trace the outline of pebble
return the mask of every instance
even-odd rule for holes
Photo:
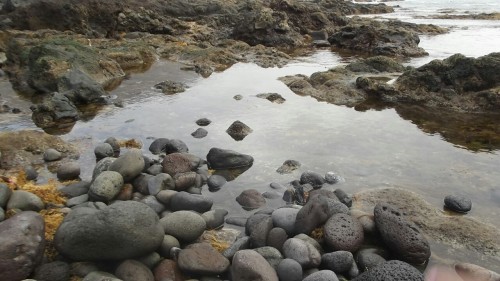
[[[20,190],[13,191],[7,204],[7,210],[12,209],[18,209],[24,211],[34,211],[38,212],[44,208],[44,204],[42,200],[36,195],[32,193],[26,191]]]
[[[54,149],[50,148],[46,150],[45,151],[43,155],[43,159],[47,162],[49,162],[59,160],[62,158],[62,153]]]
[[[188,211],[178,211],[168,215],[160,220],[166,234],[171,235],[181,241],[186,242],[191,242],[195,240],[202,235],[206,228],[206,223],[202,216],[194,212]]]
[[[19,213],[0,223],[0,271],[2,280],[21,280],[28,277],[33,270],[42,261],[45,245],[45,235],[44,231],[45,227],[44,220],[38,213],[29,211]]]
[[[332,172],[327,172],[325,175],[325,181],[330,184],[335,184],[341,181],[342,181],[342,177],[338,176],[336,173]]]
[[[174,176],[179,173],[189,172],[195,169],[196,167],[192,161],[191,157],[187,154],[183,153],[172,153],[167,155],[166,155],[162,162],[163,170],[166,173],[172,176]]]
[[[300,209],[290,208],[279,208],[272,213],[272,217],[274,226],[284,229],[289,236],[295,234],[295,222]]]
[[[85,194],[78,196],[67,200],[66,202],[66,206],[71,208],[72,207],[82,204],[86,202],[88,202],[89,197],[88,194]]]
[[[235,254],[237,252],[241,250],[248,249],[250,245],[250,237],[248,236],[244,236],[239,238],[228,247],[222,254],[227,258],[231,260]]]
[[[253,214],[247,221],[245,227],[246,234],[250,236],[250,245],[254,248],[266,246],[267,242],[267,238],[269,233],[273,227],[273,224],[271,216],[266,214]]]
[[[207,183],[208,186],[210,191],[215,191],[220,189],[223,185],[227,183],[227,181],[223,176],[219,175],[212,175],[208,178]]]
[[[378,266],[386,261],[386,259],[378,253],[379,251],[378,249],[368,248],[369,249],[365,249],[359,250],[356,254],[356,260],[358,264],[360,269],[363,271],[369,270]]]
[[[445,197],[444,201],[445,207],[453,211],[461,213],[466,213],[470,211],[472,207],[472,201],[468,198],[463,196],[457,195],[449,195]]]
[[[283,247],[284,242],[288,239],[288,235],[284,229],[277,227],[273,227],[268,234],[267,241],[266,240],[267,245],[273,247],[277,249],[281,252]]]
[[[94,271],[85,276],[86,277],[81,280],[84,281],[124,281],[118,278],[114,275],[110,273],[101,271]]]
[[[0,183],[0,207],[5,208],[10,197],[12,193],[12,191],[6,184],[2,183]]]
[[[364,234],[363,229],[360,223],[354,218],[352,216],[340,213],[332,216],[328,220],[323,227],[324,233],[325,242],[335,250],[341,250],[345,251],[354,252],[359,249],[364,240]]]
[[[295,238],[287,239],[283,245],[283,253],[286,258],[292,259],[296,261],[305,269],[311,268],[315,268],[319,266],[321,262],[321,256],[319,251],[312,245],[300,239]]]
[[[156,197],[149,195],[144,197],[139,201],[139,202],[143,203],[149,207],[158,214],[161,214],[166,208],[163,204],[156,199]]]
[[[232,280],[247,281],[252,281],[256,280],[263,281],[279,281],[276,271],[273,268],[261,255],[256,252],[252,250],[241,250],[236,253],[232,259],[231,272]]]
[[[423,281],[424,277],[422,273],[415,268],[409,264],[402,261],[396,260],[392,260],[383,263],[376,267],[364,272],[360,275],[351,281],[397,281],[401,280],[410,281]]]
[[[321,270],[308,275],[305,279],[304,277],[303,281],[339,281],[338,277],[337,276],[333,271],[329,270]]]
[[[99,143],[94,149],[94,154],[96,158],[97,161],[107,157],[113,157],[115,152],[114,151],[112,146],[108,143]]]
[[[259,208],[265,205],[266,204],[266,200],[265,199],[260,192],[254,189],[247,189],[249,190],[244,190],[240,195],[236,197],[236,201],[246,210],[250,210]]]
[[[200,118],[202,119],[198,119],[195,123],[200,126],[206,126],[210,125],[212,121],[206,118]]]
[[[300,184],[310,184],[315,188],[313,189],[318,189],[322,187],[325,181],[323,177],[319,174],[311,171],[307,171],[303,173],[302,172],[300,179]]]
[[[110,144],[114,152],[114,153],[113,157],[119,157],[120,153],[120,145],[117,139],[113,137],[109,137],[103,142]]]
[[[180,251],[177,262],[181,271],[188,274],[203,275],[214,275],[221,274],[228,270],[230,265],[229,260],[212,247],[210,244],[204,243],[195,243],[186,247]]]
[[[334,251],[336,252],[327,253],[323,255],[321,259],[322,261],[322,266],[328,269],[333,271],[338,274],[341,274],[347,272],[351,269],[354,262],[354,258],[351,252],[345,251]]]
[[[218,170],[233,169],[243,168],[252,166],[254,160],[252,156],[240,153],[230,150],[223,149],[217,148],[211,148],[208,154],[207,153],[207,158],[208,166],[212,169]]]
[[[90,198],[96,201],[108,202],[117,196],[123,186],[123,178],[121,174],[117,172],[113,171],[105,171],[100,174],[96,178],[92,183],[89,189],[89,194],[88,192]]]
[[[166,152],[165,149],[166,144],[169,142],[169,139],[163,138],[157,138],[150,144],[149,149],[151,153],[155,155],[159,154],[163,152]]]
[[[276,270],[280,280],[285,281],[301,281],[303,276],[302,267],[298,262],[292,259],[283,259],[279,264]]]
[[[156,196],[159,202],[163,203],[167,208],[170,206],[170,202],[172,198],[176,193],[177,195],[177,191],[173,190],[161,190]]]
[[[397,259],[414,264],[421,264],[428,260],[431,253],[429,243],[425,237],[414,223],[404,217],[403,213],[395,207],[391,205],[383,203],[379,203],[375,206],[374,213],[374,218],[381,237],[385,244]]]
[[[298,169],[301,165],[302,164],[298,161],[294,160],[287,160],[275,171],[278,172],[280,174],[289,174],[293,172],[294,170]]]
[[[238,94],[238,95],[233,96],[233,100],[234,99],[238,101],[243,99],[243,96]]]
[[[96,264],[92,262],[74,262],[70,264],[70,274],[79,277],[84,277],[90,273],[94,271],[98,271],[99,270]]]
[[[164,173],[161,173],[148,179],[147,184],[148,193],[151,195],[156,196],[160,191],[165,190],[171,190],[175,189],[175,183],[173,178],[168,174]]]
[[[36,181],[36,180],[38,177],[38,173],[36,169],[33,166],[29,165],[31,166],[26,166],[24,169],[24,171],[26,175],[26,179],[32,181]]]
[[[85,194],[87,194],[90,187],[91,183],[86,181],[82,181],[74,183],[58,188],[60,192],[69,198],[76,197]]]
[[[155,281],[154,276],[150,269],[143,264],[135,260],[128,259],[121,262],[115,271],[115,276],[125,281]]]
[[[123,178],[124,182],[129,182],[139,175],[140,175],[144,168],[145,164],[144,158],[140,149],[132,148],[127,152],[116,159],[109,167],[108,171],[115,171],[121,174]]]
[[[136,260],[142,263],[150,269],[152,270],[153,269],[160,263],[163,258],[156,252],[152,252],[152,253],[136,258]]]
[[[294,233],[304,233],[308,235],[315,229],[323,224],[327,221],[329,213],[328,214],[329,208],[328,202],[324,196],[320,195],[312,195],[307,202],[299,211],[296,218],[294,229]]]
[[[341,203],[345,204],[347,207],[351,207],[352,205],[352,200],[351,196],[350,196],[345,192],[341,189],[336,189],[334,192],[334,193],[337,197]]]
[[[182,173],[178,173],[173,177],[175,184],[175,190],[180,191],[188,190],[189,189],[193,187],[198,188],[196,185],[197,183],[197,174],[194,172],[186,172]]]
[[[244,227],[247,222],[247,218],[245,217],[229,217],[224,221],[228,224],[231,224],[237,226]]]
[[[209,230],[222,228],[224,225],[225,216],[228,214],[228,211],[223,209],[216,209],[214,210],[208,211],[202,214],[202,216],[206,223],[206,228]]]
[[[146,173],[151,175],[155,176],[163,172],[163,166],[160,164],[153,164],[148,168],[146,169]]]
[[[283,259],[281,252],[277,249],[273,247],[269,246],[263,246],[265,247],[254,248],[253,250],[260,254],[261,256],[265,258],[268,263],[275,269],[277,268],[279,264]]]
[[[171,235],[165,235],[161,245],[159,249],[159,253],[162,254],[160,255],[166,258],[171,258],[170,253],[171,249],[175,247],[180,248],[180,243],[178,239]]]
[[[76,162],[69,162],[67,163],[63,163],[58,167],[57,172],[57,178],[61,181],[65,181],[78,179],[80,175],[81,170],[80,169],[80,165]]]
[[[104,171],[108,171],[109,167],[116,159],[117,158],[107,157],[98,161],[95,166],[93,170],[92,177],[92,179],[95,179],[98,175]]]
[[[182,281],[186,280],[186,278],[182,272],[180,270],[176,262],[172,260],[168,259],[164,259],[155,267],[153,272],[155,277],[155,280],[161,281],[165,280],[166,281]]]
[[[242,122],[238,120],[236,121],[235,121],[230,125],[226,131],[234,140],[239,141],[243,140],[246,136],[253,132],[253,130],[248,126]]]
[[[193,132],[191,134],[193,137],[198,139],[206,137],[208,135],[208,131],[207,130],[202,128],[199,128],[197,129]]]
[[[195,211],[199,213],[203,213],[208,211],[212,208],[213,200],[209,198],[202,195],[195,194],[191,194],[187,192],[181,191],[174,194],[170,200],[170,208],[172,211],[189,210]]]

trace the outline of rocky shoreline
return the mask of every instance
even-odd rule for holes
[[[0,132],[0,274],[4,280],[96,281],[101,280],[273,280],[291,281],[348,280],[423,280],[435,264],[444,264],[452,278],[474,278],[487,281],[500,281],[500,229],[465,215],[472,207],[471,200],[453,193],[442,200],[448,213],[443,213],[414,193],[401,188],[384,188],[361,191],[355,194],[338,187],[343,178],[331,171],[307,171],[287,183],[266,183],[268,190],[245,189],[233,200],[246,216],[235,216],[206,196],[206,192],[225,192],[226,184],[252,167],[254,159],[251,155],[213,146],[205,155],[193,155],[182,140],[158,137],[144,150],[137,141],[120,141],[112,136],[93,147],[95,162],[91,179],[80,179],[79,149],[57,137],[36,131]],[[385,4],[362,4],[336,0],[304,1],[226,1],[210,0],[176,1],[4,0],[0,15],[0,66],[17,92],[30,101],[33,122],[48,133],[68,133],[77,121],[97,107],[124,105],[107,93],[131,75],[147,70],[158,58],[184,63],[183,71],[193,71],[204,77],[226,69],[239,62],[251,62],[263,67],[282,67],[303,50],[326,47],[371,57],[307,77],[302,74],[280,78],[295,93],[362,110],[392,105],[410,119],[418,110],[405,110],[407,106],[472,113],[497,113],[500,108],[499,81],[499,52],[475,59],[457,55],[416,68],[402,66],[403,59],[427,55],[419,45],[419,35],[443,34],[449,30],[432,25],[370,19],[351,15],[388,13],[394,10]],[[243,140],[253,129],[236,120],[226,131],[235,140]],[[167,95],[184,92],[184,85],[166,80],[154,86]],[[302,164],[295,160],[288,160],[276,172],[289,175]],[[265,93],[256,96],[281,105],[286,100],[277,93]],[[481,266],[457,261],[460,254],[481,262]],[[191,136],[201,139],[207,135],[206,129],[198,128]],[[435,256],[434,247],[449,249],[446,257]],[[3,104],[0,113],[17,114],[18,110]],[[195,122],[200,127],[209,125],[211,121],[205,118]],[[271,200],[281,200],[278,207],[268,205]]]

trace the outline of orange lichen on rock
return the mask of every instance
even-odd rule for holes
[[[24,190],[34,194],[41,198],[44,203],[48,203],[60,205],[65,203],[66,199],[61,192],[57,191],[57,181],[54,179],[50,179],[47,184],[41,185],[37,185],[32,182],[28,182],[21,186],[17,186],[22,190]]]
[[[45,256],[50,260],[54,260],[58,253],[53,244],[54,237],[57,230],[59,226],[62,222],[64,218],[64,214],[56,209],[45,209],[40,211],[40,213],[44,219],[45,223],[45,241],[46,239]]]
[[[135,139],[130,139],[126,140],[119,140],[118,142],[120,146],[120,147],[133,148],[142,148],[143,144],[139,141]]]
[[[217,236],[216,232],[212,231],[206,231],[204,235],[205,239],[206,237],[208,241],[214,249],[221,253],[225,251],[231,245],[226,241],[224,241],[217,238]]]
[[[322,239],[324,235],[323,228],[321,227],[319,228],[317,228],[313,230],[310,236],[314,239],[316,240],[320,240]]]

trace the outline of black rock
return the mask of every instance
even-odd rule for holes
[[[185,85],[181,83],[168,80],[159,83],[154,86],[154,88],[161,90],[164,94],[170,95],[183,92],[185,91]]]
[[[351,196],[350,196],[341,189],[336,189],[334,192],[335,196],[336,195],[340,202],[341,202],[347,206],[347,207],[351,207],[352,205],[352,200]]]
[[[287,160],[275,171],[278,172],[280,174],[288,174],[299,168],[301,165],[301,163],[295,160]]]
[[[70,274],[70,266],[66,262],[58,261],[48,263],[44,264],[35,269],[35,273],[33,277],[35,280],[42,281],[65,281],[69,280]]]
[[[302,174],[300,178],[300,183],[303,184],[310,184],[316,189],[321,188],[325,181],[323,177],[319,174],[314,172],[308,171],[307,171],[303,173]]]
[[[427,240],[414,223],[405,218],[402,212],[395,207],[384,203],[378,203],[374,210],[374,217],[376,225],[384,242],[397,259],[416,264],[421,264],[428,260],[431,254],[429,244]]]
[[[211,148],[207,156],[208,166],[212,169],[234,169],[248,167],[252,166],[254,160],[252,156],[244,154],[239,153],[231,150],[227,150],[218,148]]]
[[[190,134],[195,138],[203,138],[207,136],[208,135],[208,131],[202,128],[198,128],[197,130]]]
[[[273,247],[277,249],[278,249],[281,253],[284,242],[288,239],[288,235],[284,229],[277,227],[273,227],[268,234],[267,241],[267,246],[269,246]]]
[[[369,248],[367,249],[363,249],[357,252],[356,255],[356,260],[359,266],[359,267],[362,271],[366,271],[376,267],[381,264],[387,261],[386,260],[383,256],[380,255],[380,251],[377,249],[373,249]]]
[[[240,238],[239,238],[226,249],[222,254],[222,255],[231,260],[233,258],[234,254],[240,250],[248,249],[250,245],[250,238],[249,236],[245,236]]]
[[[422,273],[412,266],[404,262],[396,260],[392,260],[384,263],[374,268],[363,273],[351,281],[399,281],[403,280],[408,281],[423,281],[424,277]]]
[[[151,144],[149,148],[150,152],[154,154],[159,154],[163,152],[165,152],[165,147],[168,142],[169,142],[169,139],[163,138],[157,138],[159,139],[155,139]]]
[[[253,130],[241,121],[237,120],[238,121],[233,122],[230,126],[226,131],[234,140],[239,141],[243,140],[246,136],[252,132],[253,132]]]
[[[272,219],[270,215],[262,214],[255,214],[248,218],[245,226],[245,230],[246,234],[250,236],[250,244],[253,248],[266,246],[267,238],[269,233],[273,227]]]
[[[202,119],[198,119],[196,122],[197,125],[202,126],[209,126],[207,125],[211,124],[212,121],[206,118],[200,118]]]
[[[223,185],[227,183],[227,181],[223,176],[217,175],[212,175],[208,178],[207,183],[208,186],[210,191],[215,191],[220,189]]]
[[[275,93],[263,93],[256,96],[259,98],[266,99],[272,102],[273,103],[281,104],[285,102],[287,100],[280,95],[281,94]]]
[[[70,198],[79,196],[88,193],[91,183],[86,181],[80,181],[69,185],[60,187],[58,190],[66,196]]]
[[[326,199],[322,195],[318,195],[310,198],[306,204],[299,211],[296,218],[294,230],[295,233],[303,233],[309,235],[316,228],[320,226],[328,220],[328,203]]]
[[[213,204],[212,199],[206,197],[201,195],[192,194],[185,192],[178,192],[171,198],[170,205],[170,209],[173,211],[186,210],[190,210],[202,213],[206,212],[210,210]]]
[[[34,167],[32,166],[26,166],[24,169],[24,171],[26,175],[26,179],[29,180],[36,180],[38,177],[38,173]]]
[[[453,211],[462,213],[466,213],[471,210],[472,206],[472,203],[470,199],[463,196],[457,195],[449,195],[445,197],[444,201],[445,207]]]
[[[261,193],[254,189],[247,189],[249,190],[244,190],[240,195],[236,197],[236,200],[244,209],[249,210],[256,209],[262,207],[266,202],[265,198],[263,197]]]

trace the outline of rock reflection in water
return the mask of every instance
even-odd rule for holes
[[[434,134],[439,133],[446,141],[463,148],[474,151],[490,151],[500,149],[500,118],[500,114],[473,114],[450,112],[437,109],[430,109],[415,105],[409,105],[407,106],[398,106],[395,108],[398,114],[405,120],[409,120],[425,133]]]

